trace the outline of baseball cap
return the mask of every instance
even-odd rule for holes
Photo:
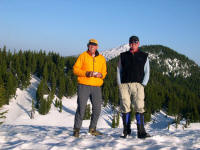
[[[136,36],[131,36],[129,39],[129,44],[132,43],[137,43],[139,40],[140,39]]]
[[[97,46],[98,45],[98,41],[95,39],[90,39],[88,45],[93,45]]]

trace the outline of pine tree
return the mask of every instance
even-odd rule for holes
[[[32,98],[32,108],[30,118],[33,119],[34,119],[35,108],[34,107],[34,100]]]
[[[118,111],[117,116],[117,120],[116,127],[119,127],[120,119],[120,113]]]
[[[50,96],[48,96],[46,103],[47,103],[47,107],[46,114],[49,113],[49,112],[51,108],[52,100]]]
[[[16,72],[18,84],[21,89],[22,85],[22,81],[21,80],[22,76],[22,72],[20,66],[20,62],[19,61],[20,57],[18,56],[16,56],[15,63],[16,68]]]
[[[72,71],[70,71],[67,73],[66,82],[66,96],[71,97],[74,95],[75,95],[76,91],[76,85],[77,87],[76,83],[76,79],[75,79]]]
[[[39,108],[40,102],[42,99],[44,94],[43,91],[43,83],[42,80],[38,86],[36,93],[36,97],[37,103],[36,104],[36,108]]]
[[[112,128],[116,128],[116,117],[114,113],[112,121]]]
[[[32,99],[32,111],[35,112],[35,108],[34,99]]]
[[[53,100],[55,96],[53,92],[51,91],[50,90],[49,95],[50,98],[53,102]]]
[[[20,65],[22,73],[25,73],[26,71],[26,66],[27,68],[26,64],[26,60],[25,56],[21,50],[19,52],[20,61]]]
[[[131,115],[131,120],[132,122],[135,118],[135,115],[136,113],[133,107],[131,107],[131,112],[129,113],[131,113],[130,117]]]
[[[59,112],[62,112],[62,100],[60,100],[59,105]]]
[[[1,72],[0,70],[1,75],[5,74],[7,71],[7,66],[5,58],[2,57],[1,61],[0,59],[0,66]]]
[[[36,59],[34,54],[31,59],[31,72],[34,74],[36,71],[37,64]]]
[[[108,104],[109,96],[109,89],[108,91],[109,88],[105,85],[104,84],[103,91],[103,95],[104,103],[104,107]]]
[[[47,99],[42,98],[41,100],[40,98],[39,112],[40,114],[44,115],[48,114],[49,110],[50,111],[52,101],[49,96]]]
[[[51,88],[52,94],[55,94],[56,92],[56,79],[54,73],[52,73],[51,80]]]
[[[48,70],[47,61],[44,65],[43,70],[43,74],[42,75],[44,80],[47,81],[48,79]]]
[[[61,100],[65,92],[65,80],[64,76],[60,76],[59,79],[59,89],[58,96]]]
[[[4,85],[0,84],[0,107],[4,105],[5,104],[6,104],[7,99],[5,94],[6,92],[6,91],[3,86]]]
[[[31,74],[31,68],[28,66],[26,69],[25,76],[26,80],[25,78],[26,82],[26,86],[25,84],[26,88],[29,84],[30,86]]]
[[[40,101],[39,110],[38,110],[40,114],[45,115],[47,110],[47,104],[45,99],[40,99]]]
[[[13,96],[15,95],[16,87],[16,81],[15,83],[16,80],[11,72],[7,72],[6,75],[6,85],[5,83],[6,87],[6,93],[7,99],[9,99]],[[9,104],[9,101],[7,101],[7,104]]]
[[[91,116],[90,108],[90,104],[87,104],[85,111],[84,117],[83,120],[89,120]]]
[[[55,103],[55,107],[58,107],[59,105],[58,99],[56,97]]]

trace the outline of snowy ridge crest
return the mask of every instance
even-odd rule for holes
[[[124,52],[129,50],[129,44],[123,44],[125,45],[121,45],[120,47],[109,49],[111,50],[107,50],[100,52],[106,59],[108,61],[120,55],[120,53]]]

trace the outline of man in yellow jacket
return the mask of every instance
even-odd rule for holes
[[[77,104],[78,104],[75,116],[74,127],[73,136],[78,137],[79,137],[79,134],[85,112],[85,110],[87,103],[88,98],[91,97],[92,109],[92,114],[89,129],[89,133],[93,135],[100,135],[102,134],[98,131],[96,129],[97,122],[101,111],[102,98],[101,87],[103,83],[103,80],[106,76],[107,72],[106,65],[106,61],[104,57],[97,51],[98,47],[98,41],[94,39],[90,39],[88,45],[87,43],[88,49],[88,50],[82,53],[78,58],[74,66],[73,65],[73,70],[74,74],[78,77],[78,88],[77,95],[78,93]]]

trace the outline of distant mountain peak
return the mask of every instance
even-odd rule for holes
[[[122,45],[116,48],[113,48],[109,50],[107,50],[100,52],[106,59],[108,61],[120,55],[120,53],[124,52],[129,50],[130,46],[129,48],[129,44],[126,44]]]

